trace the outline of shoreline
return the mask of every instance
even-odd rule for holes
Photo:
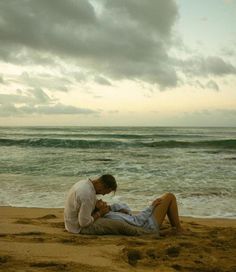
[[[118,235],[90,236],[86,235],[70,234],[64,230],[63,213],[63,208],[31,208],[0,206],[0,265],[3,272],[10,271],[84,271],[97,272],[112,271],[117,272],[140,271],[198,271],[211,272],[236,271],[236,265],[232,256],[236,256],[236,219],[207,219],[191,217],[181,217],[182,226],[189,232],[179,236],[164,236],[159,238],[151,236],[141,236],[135,237]],[[169,224],[165,223],[163,228],[170,228]]]

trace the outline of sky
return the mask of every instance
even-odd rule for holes
[[[236,0],[89,0],[9,0],[0,2],[0,126],[209,126],[236,126]]]

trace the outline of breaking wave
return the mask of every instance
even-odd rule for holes
[[[150,142],[129,140],[130,141],[108,140],[96,140],[74,139],[63,139],[41,138],[31,138],[27,139],[0,139],[0,146],[11,146],[32,147],[36,147],[67,148],[119,148],[126,147],[124,148],[132,147],[136,147],[143,148],[141,147],[160,148],[208,148],[231,149],[236,149],[236,140],[232,139],[221,140],[201,141],[173,141],[175,140],[167,141],[154,141]]]

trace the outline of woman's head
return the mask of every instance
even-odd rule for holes
[[[106,202],[101,199],[99,199],[98,201],[97,199],[96,206],[94,206],[98,209],[101,209],[108,206],[107,203],[108,202]]]

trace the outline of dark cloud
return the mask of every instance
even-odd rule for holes
[[[170,34],[172,27],[175,22],[177,13],[177,9],[176,5],[174,1],[166,1],[162,0],[156,1],[150,1],[128,0],[130,1],[122,0],[116,1],[104,0],[105,6],[107,8],[107,12],[112,15],[117,14],[116,18],[122,20],[129,21],[136,25],[137,28],[142,29],[148,29],[152,32],[150,34],[167,36]]]
[[[218,76],[221,76],[229,74],[236,74],[236,67],[234,66],[230,63],[223,60],[222,58],[213,56],[215,57],[207,57],[205,63],[202,63],[201,68],[206,71],[205,72],[206,74],[210,74]]]
[[[158,84],[163,87],[175,86],[177,82],[177,76],[169,61],[168,50],[171,45],[171,32],[178,15],[177,5],[174,0],[150,0],[145,2],[140,0],[120,1],[97,1],[97,5],[101,8],[96,10],[90,2],[85,0],[74,1],[52,0],[48,1],[22,0],[20,6],[17,0],[10,0],[0,2],[0,34],[1,38],[0,55],[1,59],[20,62],[21,59],[41,64],[55,62],[55,57],[71,62],[89,70],[96,74],[101,72],[107,77],[115,79],[137,79]]]
[[[193,77],[200,76],[204,77],[211,76],[219,76],[232,75],[236,74],[236,67],[229,62],[225,61],[223,58],[214,56],[207,57],[203,57],[195,56],[184,60],[176,59],[172,63],[181,70],[187,75],[189,75]]]
[[[77,81],[81,83],[91,80],[103,85],[110,85],[113,80],[127,79],[150,83],[163,89],[183,84],[179,76],[179,72],[191,78],[229,75],[236,74],[236,67],[228,61],[218,56],[204,57],[200,55],[184,59],[174,58],[170,55],[171,49],[176,48],[182,43],[182,53],[189,54],[180,37],[176,37],[175,24],[178,19],[178,7],[175,0],[121,0],[117,1],[105,0],[90,1],[86,0],[20,0],[9,0],[0,2],[0,59],[5,62],[17,64],[20,70],[24,64],[29,67],[36,65],[43,67],[47,66],[52,70],[57,69],[61,71],[61,76],[51,75],[46,76],[38,75],[28,75],[24,74],[18,80],[27,87],[67,92],[72,85],[72,81]],[[209,84],[208,88],[217,89],[217,85]],[[80,72],[76,71],[69,67],[77,67]]]

